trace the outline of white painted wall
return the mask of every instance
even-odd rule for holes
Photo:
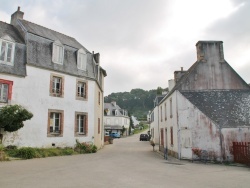
[[[153,116],[154,116],[153,118],[151,117],[150,129],[152,130],[153,128],[153,131],[154,129],[153,134],[151,130],[152,137],[151,140],[154,141],[155,144],[159,144],[159,133],[158,118],[158,109],[159,109],[157,105],[153,110]]]
[[[95,85],[95,81],[88,80],[88,100],[86,101],[75,100],[76,90],[76,77],[43,69],[33,67],[27,65],[27,76],[24,78],[16,77],[9,75],[5,75],[1,74],[0,78],[13,81],[12,99],[11,104],[18,104],[23,106],[34,114],[33,118],[25,123],[24,127],[13,133],[5,133],[3,140],[4,145],[11,145],[37,147],[51,147],[52,143],[55,143],[56,147],[73,146],[75,145],[75,140],[77,139],[81,142],[94,142],[94,121],[95,117],[94,114],[95,110],[94,107],[96,99],[94,93]],[[48,109],[53,109],[64,110],[64,126],[63,137],[47,137],[48,115]],[[88,113],[88,135],[85,137],[74,137],[75,111]],[[52,73],[64,76],[64,98],[52,97],[49,95],[50,81],[50,76]]]

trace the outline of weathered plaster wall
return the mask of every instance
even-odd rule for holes
[[[1,75],[1,79],[10,80],[14,82],[13,87],[11,104],[18,104],[23,106],[33,113],[34,117],[30,120],[25,122],[25,126],[19,130],[13,133],[5,133],[3,140],[4,145],[11,145],[37,147],[51,147],[54,142],[56,147],[58,146],[62,147],[67,146],[74,146],[76,138],[81,142],[94,142],[94,123],[95,113],[94,104],[96,99],[94,93],[95,85],[95,81],[88,80],[88,101],[75,100],[76,90],[76,77],[43,69],[36,68],[31,66],[27,66],[27,77],[24,78],[16,77],[9,75]],[[64,129],[62,137],[47,137],[48,113],[48,109],[64,110]],[[74,137],[75,113],[76,112],[88,112],[88,136],[82,137]],[[64,98],[56,97],[52,97],[49,95],[50,81],[50,74],[52,73],[64,76]]]
[[[249,86],[241,78],[230,66],[224,59],[223,47],[222,42],[218,41],[211,41],[209,42],[198,42],[197,47],[197,61],[195,66],[190,70],[191,72],[188,77],[185,81],[181,86],[181,90],[196,90],[219,89],[249,89]]]
[[[181,157],[191,159],[192,157],[192,148],[198,148],[207,151],[210,160],[221,160],[221,156],[223,160],[233,160],[233,157],[231,151],[232,142],[250,142],[250,128],[246,127],[230,128],[223,128],[220,133],[219,126],[212,121],[191,103],[183,96],[178,92],[178,115],[180,131],[181,149]],[[221,136],[222,148],[220,142],[220,135]]]
[[[192,148],[197,148],[208,151],[209,155],[211,159],[217,159],[220,155],[220,135],[219,130],[213,122],[201,112],[183,96],[178,92],[178,112],[180,132],[181,144],[180,142],[181,152],[181,157],[191,159],[192,157]]]
[[[232,149],[233,142],[250,142],[250,127],[239,127],[237,128],[223,128],[222,131],[223,137],[222,135],[223,147],[223,156],[224,160],[233,160]]]

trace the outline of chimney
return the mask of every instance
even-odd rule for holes
[[[100,53],[93,54],[94,56],[94,58],[97,64],[100,64]]]
[[[173,79],[169,80],[168,81],[168,88],[170,92],[174,87],[175,85],[175,80]]]
[[[184,71],[183,68],[182,66],[180,71],[175,71],[174,74],[174,80],[176,84],[180,79],[187,71]]]
[[[207,62],[207,61],[211,60],[215,62],[224,62],[225,60],[224,61],[223,43],[222,41],[199,41],[196,43],[197,55],[197,61]]]
[[[17,25],[17,20],[19,19],[23,19],[24,12],[20,11],[20,7],[18,5],[18,8],[16,12],[11,15],[11,19],[10,24],[15,25]]]

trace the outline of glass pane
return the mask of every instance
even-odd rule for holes
[[[0,60],[4,61],[5,57],[6,46],[6,42],[2,42],[1,50],[0,59]]]
[[[7,62],[11,62],[12,48],[12,44],[8,43],[8,47],[7,56]]]

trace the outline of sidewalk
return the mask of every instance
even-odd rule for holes
[[[180,160],[171,156],[170,157],[168,154],[167,159],[165,159],[165,162],[170,164],[183,165],[188,162],[184,160]],[[155,150],[155,152],[159,155],[161,155],[164,160],[164,153],[158,150]]]

